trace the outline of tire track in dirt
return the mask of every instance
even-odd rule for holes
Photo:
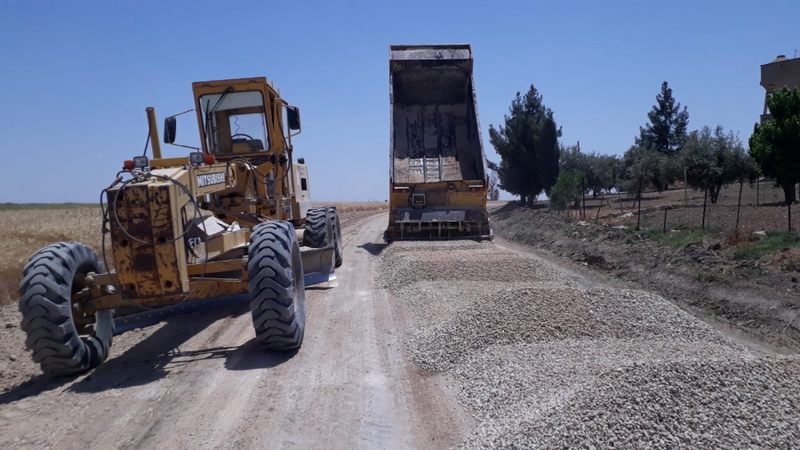
[[[404,318],[393,306],[386,291],[374,287],[372,269],[383,245],[382,236],[386,221],[386,212],[343,223],[345,261],[332,287],[319,286],[307,289],[307,326],[304,347],[294,355],[266,353],[255,345],[247,302],[232,304],[218,310],[169,318],[165,323],[118,337],[121,342],[131,341],[100,367],[86,376],[54,382],[39,380],[4,395],[0,402],[0,447],[119,448],[148,447],[187,448],[291,447],[324,448],[427,448],[458,444],[466,430],[452,428],[450,417],[464,415],[440,382],[425,380],[407,359],[397,332]]]

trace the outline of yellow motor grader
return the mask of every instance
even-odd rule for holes
[[[106,360],[115,330],[114,311],[160,307],[242,294],[248,295],[256,337],[268,350],[287,351],[301,347],[305,326],[304,288],[308,285],[332,280],[334,269],[343,263],[338,213],[334,207],[311,208],[307,167],[303,159],[293,160],[291,139],[302,130],[298,108],[289,105],[265,77],[193,83],[194,103],[201,144],[199,149],[175,143],[178,115],[165,118],[163,142],[192,149],[187,156],[162,158],[154,108],[146,108],[152,159],[143,154],[123,162],[123,168],[101,196],[103,218],[101,258],[89,246],[76,242],[61,242],[42,248],[27,261],[20,288],[21,327],[27,334],[26,344],[46,375],[67,375],[89,370]],[[110,252],[106,252],[106,235],[110,236]]]

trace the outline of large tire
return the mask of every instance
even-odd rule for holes
[[[293,226],[289,222],[274,221],[258,224],[252,232],[248,253],[248,286],[253,324],[257,340],[269,350],[288,351],[299,348],[302,344],[304,334],[305,318],[304,276],[299,246]]]
[[[303,241],[303,245],[312,248],[320,248],[325,247],[328,243],[329,236],[327,234],[327,219],[328,213],[327,208],[313,208],[308,210],[304,227]]]
[[[326,208],[329,221],[332,225],[335,242],[335,267],[339,267],[343,264],[342,249],[342,242],[340,222],[336,207],[328,207]]]
[[[44,247],[31,257],[24,269],[20,289],[19,309],[22,314],[21,328],[27,333],[26,346],[32,351],[33,360],[40,365],[44,374],[52,376],[65,376],[80,373],[96,367],[107,358],[114,331],[113,313],[109,310],[96,312],[94,325],[79,330],[73,318],[72,296],[84,288],[83,279],[88,272],[103,273],[104,268],[91,248],[76,242],[61,242]]]
[[[329,238],[327,235],[327,222],[330,222],[333,233],[335,252],[335,267],[340,267],[343,261],[342,254],[342,243],[340,223],[338,213],[335,207],[325,207],[309,209],[306,219],[304,237],[304,245],[313,248],[318,248],[325,247],[329,242]]]

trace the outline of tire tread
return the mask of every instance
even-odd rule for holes
[[[80,336],[72,319],[72,281],[76,273],[101,272],[102,266],[93,250],[78,242],[59,242],[40,249],[30,257],[23,271],[23,276],[19,289],[21,296],[18,306],[22,316],[20,328],[27,333],[26,345],[32,352],[33,361],[39,363],[45,375],[56,376],[73,375],[94,368],[107,357],[112,338],[110,333],[106,336],[99,336],[94,330],[87,336]],[[100,321],[114,321],[109,310],[97,314],[95,330]]]
[[[269,350],[286,351],[298,349],[302,344],[304,333],[304,287],[301,276],[299,281],[295,279],[293,263],[299,262],[299,248],[294,229],[289,222],[273,221],[257,225],[252,234],[248,252],[248,288],[251,299],[250,304],[252,319],[257,341]],[[295,251],[298,258],[293,258]]]

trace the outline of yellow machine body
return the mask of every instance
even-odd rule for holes
[[[298,110],[288,105],[265,77],[193,82],[194,101],[201,141],[202,163],[192,162],[189,157],[162,158],[153,108],[147,108],[153,157],[145,170],[134,170],[132,180],[118,182],[106,191],[113,272],[87,276],[88,290],[80,294],[82,319],[90,322],[95,311],[126,306],[163,305],[247,292],[247,248],[252,227],[264,221],[281,220],[292,222],[302,243],[303,227],[310,204],[308,170],[303,160],[292,161],[292,130],[300,131]],[[333,246],[321,248],[302,248],[303,269],[307,274],[318,274],[324,280],[333,270]],[[287,109],[294,109],[296,129],[286,125]],[[251,127],[247,133],[236,129],[247,124]]]

